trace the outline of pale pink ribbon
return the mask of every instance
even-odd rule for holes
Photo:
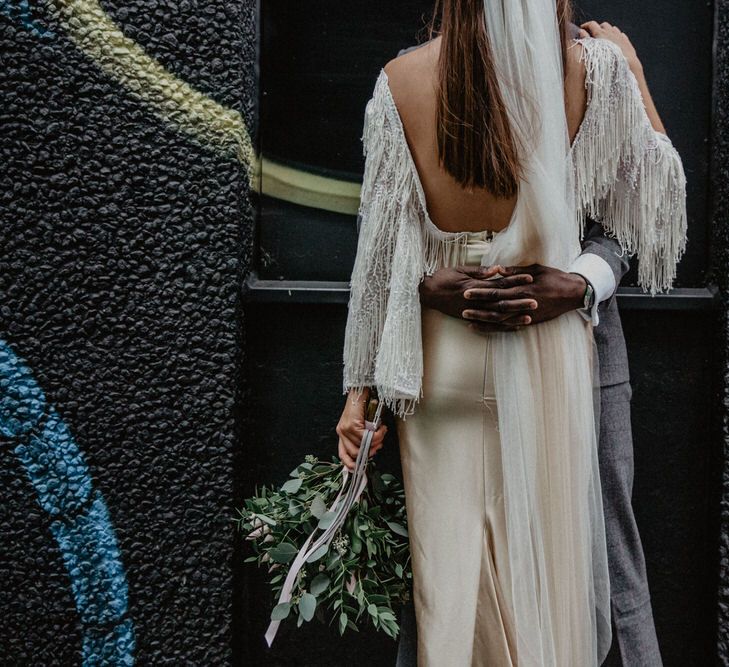
[[[277,605],[290,601],[294,582],[301,568],[308,558],[321,547],[330,543],[336,533],[344,522],[349,511],[366,487],[367,482],[366,467],[373,435],[379,426],[383,403],[379,402],[372,422],[365,419],[365,433],[361,442],[355,464],[354,471],[350,474],[346,466],[342,467],[342,485],[335,499],[327,510],[327,514],[337,508],[335,517],[330,524],[312,544],[312,540],[318,528],[314,529],[302,546],[292,563],[282,588]],[[272,619],[265,634],[265,638],[269,647],[271,647],[281,621]],[[337,506],[341,499],[341,505]]]

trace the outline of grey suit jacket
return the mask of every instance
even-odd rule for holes
[[[599,323],[594,332],[598,353],[600,369],[600,385],[604,387],[629,381],[629,372],[627,352],[621,321],[614,292],[611,296],[598,306]],[[605,235],[603,227],[597,222],[588,219],[582,246],[582,254],[589,253],[597,255],[607,262],[614,273],[616,288],[629,268],[628,259],[617,241]],[[398,56],[423,46],[425,43],[402,49],[398,52]]]

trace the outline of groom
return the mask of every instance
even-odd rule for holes
[[[643,551],[631,503],[633,479],[633,450],[630,415],[631,389],[626,348],[615,295],[617,287],[630,266],[617,241],[606,236],[600,223],[590,222],[586,227],[581,254],[566,272],[545,266],[508,267],[504,278],[486,281],[478,279],[488,267],[466,266],[441,269],[423,281],[420,286],[421,304],[459,318],[466,309],[476,315],[468,318],[484,331],[508,331],[520,326],[533,326],[575,309],[593,323],[600,368],[601,402],[599,443],[598,452],[608,552],[614,643],[604,665],[612,667],[663,667],[655,631]],[[411,603],[404,608],[396,667],[415,667],[417,642],[414,610]],[[515,299],[535,299],[539,307],[530,313],[531,323],[525,324],[510,310]],[[474,290],[479,299],[466,299],[463,292]],[[399,55],[419,47],[400,50]]]

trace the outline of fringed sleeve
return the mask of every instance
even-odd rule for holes
[[[685,251],[687,222],[686,205],[686,180],[680,156],[667,136],[653,129],[644,106],[638,83],[619,47],[607,39],[585,38],[577,41],[583,46],[582,57],[586,65],[587,111],[572,148],[579,214],[601,221],[608,234],[617,239],[627,254],[638,256],[638,284],[652,294],[669,289],[675,279],[677,262]]]
[[[400,416],[411,413],[421,380],[420,319],[417,311],[417,323],[412,322],[413,310],[419,309],[418,283],[423,270],[418,248],[416,200],[402,139],[393,118],[384,70],[381,70],[373,95],[366,106],[362,140],[365,163],[358,218],[360,222],[357,249],[351,278],[343,356],[343,393],[376,386],[381,400]]]

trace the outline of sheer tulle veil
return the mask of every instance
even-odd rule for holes
[[[548,322],[509,333],[494,334],[492,350],[502,449],[505,505],[512,585],[511,593],[520,667],[601,665],[611,643],[609,582],[602,502],[597,456],[597,418],[594,398],[595,360],[591,326],[573,311]],[[485,23],[505,105],[521,148],[524,176],[520,184],[515,214],[509,227],[496,236],[482,264],[522,265],[534,262],[565,269],[580,252],[580,224],[576,214],[563,90],[563,66],[555,0],[485,0]],[[558,571],[570,571],[570,580],[555,578]],[[569,561],[570,568],[552,568],[553,563]]]

